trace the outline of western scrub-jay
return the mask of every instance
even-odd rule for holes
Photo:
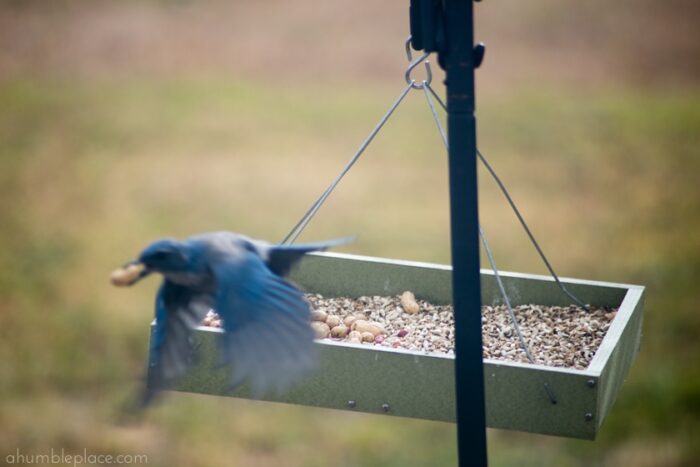
[[[156,323],[151,345],[147,383],[139,406],[147,406],[159,391],[184,375],[195,362],[196,353],[191,330],[200,324],[207,312],[213,308],[223,320],[224,331],[220,343],[221,361],[232,368],[231,388],[247,380],[254,395],[259,396],[272,389],[280,391],[315,367],[314,334],[310,326],[310,306],[299,289],[285,278],[293,265],[306,253],[345,243],[347,239],[304,245],[274,245],[229,232],[217,232],[194,236],[182,241],[168,239],[156,241],[144,249],[138,258],[112,274],[112,284],[120,286],[132,285],[152,272],[163,274],[164,279],[156,297],[155,312]]]

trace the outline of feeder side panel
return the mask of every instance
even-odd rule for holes
[[[570,298],[565,295],[551,277],[536,275],[501,272],[500,275],[502,279],[506,293],[513,306],[529,304],[535,304],[551,306],[567,306],[571,304]],[[586,281],[561,279],[567,289],[586,303],[596,306],[618,307],[621,303],[627,290],[625,287],[620,287]],[[482,270],[482,298],[485,305],[497,305],[502,304],[503,300],[493,273],[487,270]]]
[[[289,403],[311,406],[442,421],[454,421],[455,408],[453,359],[441,356],[417,355],[409,351],[381,350],[376,347],[332,342],[316,343],[320,361],[318,371],[283,392],[265,394],[260,399],[265,401]],[[174,389],[179,391],[245,398],[252,398],[248,386],[244,384],[232,390],[228,388],[229,369],[217,367],[217,338],[222,334],[219,330],[200,328],[194,333],[199,345],[200,361],[188,376],[179,382]]]
[[[436,304],[449,304],[452,300],[451,267],[406,261],[379,260],[375,258],[326,253],[308,255],[292,273],[291,278],[308,291],[328,296],[347,296],[352,297],[380,295],[396,295],[408,290],[412,291],[417,298],[426,300]]]
[[[598,428],[593,421],[587,419],[586,414],[596,412],[596,391],[587,387],[586,382],[591,376],[581,371],[504,363],[489,359],[485,363],[485,385],[487,401],[486,407],[487,423],[489,427],[585,439],[594,439]],[[544,383],[548,384],[556,398],[556,404],[552,403],[544,387]]]
[[[624,382],[639,351],[642,334],[644,294],[644,287],[631,287],[592,363],[588,368],[594,371],[600,371],[600,380],[597,423],[600,427],[612,406]]]

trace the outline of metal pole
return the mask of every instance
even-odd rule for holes
[[[477,172],[474,69],[475,64],[473,29],[473,0],[444,0],[445,61],[448,116],[449,173],[451,225],[451,245],[453,272],[453,293],[455,316],[455,368],[459,466],[476,465],[487,465],[485,417],[484,380],[482,356],[480,268],[478,225]]]

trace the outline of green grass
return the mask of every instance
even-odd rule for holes
[[[115,424],[115,416],[142,371],[156,280],[127,291],[109,288],[107,275],[152,239],[225,228],[276,241],[282,237],[347,160],[395,97],[378,88],[309,88],[201,78],[76,81],[44,79],[0,82],[0,426],[0,454],[20,450],[42,453],[53,447],[107,453],[148,453],[151,465],[390,466],[452,465],[457,459],[453,425],[181,394],[173,394],[136,427]],[[480,146],[502,176],[561,275],[644,284],[649,287],[641,354],[596,443],[491,430],[490,454],[493,465],[693,465],[700,457],[696,441],[700,427],[700,320],[695,293],[700,272],[700,200],[697,185],[700,161],[700,92],[673,95],[658,92],[574,91],[535,89],[481,97],[479,115]],[[355,253],[440,262],[449,262],[446,160],[421,94],[414,95],[397,113],[303,235],[307,240],[358,234],[358,241],[342,250]],[[481,218],[502,270],[544,271],[491,180],[481,172]]]

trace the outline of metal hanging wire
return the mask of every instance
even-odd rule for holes
[[[482,226],[479,223],[479,234],[488,260],[495,277],[498,287],[508,311],[511,321],[524,352],[531,363],[536,363],[526,342],[521,332],[519,324],[516,318],[502,280],[500,276],[498,268],[497,269],[492,251],[484,233]],[[448,141],[443,127],[429,93],[427,89],[429,87],[424,85],[423,89],[426,99],[443,142],[446,149],[448,149]]]
[[[290,244],[294,243],[304,230],[308,224],[342,179],[358,160],[409,92],[413,89],[425,89],[426,86],[429,87],[432,80],[432,73],[429,62],[426,60],[429,54],[425,53],[413,61],[410,45],[410,35],[405,44],[405,49],[409,64],[405,74],[407,85],[379,122],[371,132],[355,153],[346,164],[340,173],[329,185],[319,198],[314,202],[297,223],[284,238],[280,243],[283,244]],[[411,78],[412,71],[422,63],[424,63],[427,75],[425,80],[422,80],[419,84]]]
[[[445,145],[447,140],[431,97],[435,99],[446,112],[446,106],[444,102],[431,86],[432,74],[430,63],[427,59],[429,54],[425,53],[413,61],[410,43],[410,35],[405,42],[405,50],[409,65],[405,73],[407,85],[392,105],[339,174],[307,211],[280,243],[285,244],[291,244],[298,238],[341,180],[354,165],[406,96],[413,89],[423,90],[426,98]],[[504,184],[488,161],[477,148],[477,155],[496,182],[512,209],[543,262],[560,289],[566,295],[575,303],[586,311],[590,311],[589,307],[568,290],[562,282],[535,238]],[[427,77],[419,83],[411,78],[412,71],[422,63],[425,65]]]
[[[511,322],[520,342],[521,347],[525,353],[528,360],[531,364],[537,364],[523,336],[518,322],[514,313],[498,270],[496,266],[492,251],[480,224],[479,226],[479,234],[487,257],[493,272],[500,292],[504,300]],[[547,396],[551,404],[556,405],[557,399],[549,384],[546,381],[543,385]]]
[[[413,83],[409,83],[372,131],[359,148],[347,163],[340,173],[330,184],[322,194],[311,206],[302,217],[281,242],[281,244],[292,244],[300,235],[341,180],[354,165],[396,109],[413,87]]]
[[[562,292],[568,296],[571,300],[586,311],[590,312],[590,308],[568,290],[560,280],[558,275],[553,268],[547,257],[544,253],[538,242],[535,238],[504,184],[491,165],[477,147],[477,155],[479,159],[484,165],[499,187],[512,209],[537,252],[553,278]],[[447,110],[446,106],[439,96],[430,85],[430,83],[426,83],[423,89],[427,101],[437,125],[443,141],[447,144],[446,136],[441,124],[434,105],[428,91],[434,97],[445,111]]]
[[[444,102],[431,86],[433,75],[428,59],[429,53],[425,53],[413,61],[410,44],[410,35],[405,43],[405,50],[409,65],[405,73],[406,86],[391,106],[341,171],[321,195],[311,206],[280,243],[283,244],[292,244],[301,234],[342,179],[354,165],[405,98],[412,89],[422,90],[444,144],[447,149],[447,137],[432,99],[434,98],[444,110],[447,110]],[[560,280],[500,178],[481,152],[477,149],[477,155],[497,183],[535,248],[560,289],[579,306],[589,312],[588,307],[568,290]],[[498,270],[489,244],[481,227],[479,224],[479,234],[488,260],[507,309],[512,323],[524,352],[531,363],[536,364],[528,345],[523,336],[514,313]],[[426,79],[417,82],[411,78],[411,72],[422,63],[426,68]],[[551,403],[556,404],[557,400],[548,384],[544,382],[544,387]]]
[[[480,223],[478,227],[480,237],[489,263],[492,270],[505,305],[512,325],[518,338],[520,345],[528,360],[532,364],[537,364],[523,335],[504,286],[503,282],[498,269],[496,265],[492,250]],[[439,102],[441,101],[435,92],[431,90],[429,84],[422,87],[427,103],[430,109],[440,135],[446,149],[448,149],[448,141],[443,127],[435,107],[433,103],[429,89]],[[544,389],[551,403],[556,405],[557,399],[548,383],[544,383]]]

